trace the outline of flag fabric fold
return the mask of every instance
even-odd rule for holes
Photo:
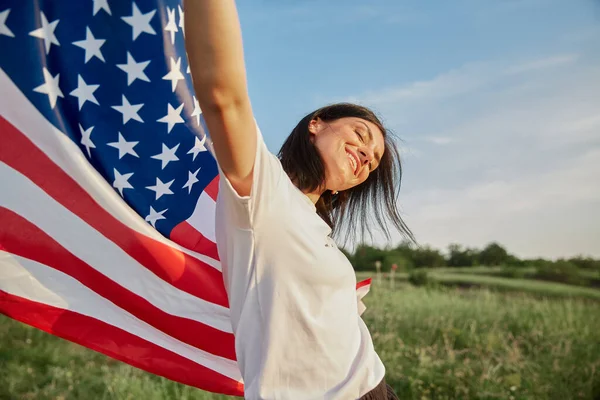
[[[0,313],[150,372],[212,392],[243,396],[243,384],[237,364],[228,306],[214,234],[214,212],[219,174],[197,99],[194,94],[184,44],[182,2],[161,0],[55,2],[39,0],[4,0],[0,6],[0,226]],[[361,301],[371,282],[361,282],[356,289],[361,313],[364,309]]]

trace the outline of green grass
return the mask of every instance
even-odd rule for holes
[[[472,274],[432,273],[431,275],[437,282],[452,284],[479,285],[492,289],[521,291],[541,295],[561,297],[576,297],[600,300],[600,290],[592,288],[582,287],[560,283],[543,281],[528,279],[518,279]]]
[[[509,278],[491,275],[501,269],[493,267],[471,267],[469,268],[445,268],[425,269],[430,277],[436,282],[452,286],[474,286],[486,288],[498,291],[509,291],[530,293],[538,296],[555,297],[574,297],[595,300],[600,300],[600,290],[596,288],[591,288],[541,280]],[[357,272],[357,279],[361,280],[372,276],[376,282],[377,280],[374,273],[361,272]],[[396,281],[401,282],[407,281],[409,274],[405,272],[395,273]],[[382,277],[382,282],[389,286],[389,275]]]
[[[600,393],[600,302],[580,300],[574,297],[557,299],[534,297],[517,292],[503,293],[486,290],[461,291],[450,288],[416,288],[400,282],[392,292],[387,283],[381,287],[375,284],[365,300],[368,308],[364,316],[372,334],[376,349],[387,367],[387,379],[402,399],[599,399]],[[222,399],[226,398],[174,383],[109,359],[99,354],[0,316],[0,399],[166,399]]]
[[[516,294],[509,296],[484,290],[459,293],[451,289],[419,289],[405,286],[400,290],[393,291],[376,287],[366,300],[367,308],[366,320],[373,334],[375,346],[388,368],[388,379],[403,398],[414,399],[428,398],[443,399],[506,399],[512,397],[516,399],[597,399],[600,393],[600,305],[595,302],[587,302],[574,299],[547,300]]]

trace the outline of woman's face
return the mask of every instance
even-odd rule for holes
[[[378,167],[385,148],[383,133],[374,123],[355,117],[347,117],[328,122],[324,121],[319,118],[312,120],[309,124],[309,130],[312,140],[323,160],[325,168],[325,189],[333,191],[341,191],[349,189],[362,183],[368,178],[369,174]]]

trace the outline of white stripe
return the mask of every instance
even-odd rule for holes
[[[215,242],[215,201],[207,194],[204,191],[199,198],[193,213],[187,221],[188,223],[198,231],[206,238],[213,242]]]
[[[160,331],[110,302],[89,289],[73,278],[63,273],[31,260],[0,251],[0,267],[4,279],[0,279],[0,289],[14,295],[55,307],[68,310],[97,319],[108,324],[116,327],[166,349],[237,381],[241,381],[241,375],[235,361],[213,355],[182,342]]]
[[[91,165],[75,143],[45,119],[21,92],[0,67],[0,114],[26,136],[56,164],[90,194],[93,199],[113,216],[131,228],[143,234],[193,256],[221,271],[221,267],[218,261],[199,253],[186,249],[167,239],[154,229],[129,207],[117,193]]]
[[[369,292],[370,288],[370,284],[357,288],[357,298],[360,299],[361,299]]]
[[[162,310],[170,314],[195,320],[225,332],[232,332],[229,312],[227,308],[201,299],[180,290],[158,277],[130,256],[123,250],[55,200],[26,177],[3,163],[0,163],[0,180],[5,188],[0,198],[0,205],[17,213],[45,232],[71,253],[113,281],[145,299]]]

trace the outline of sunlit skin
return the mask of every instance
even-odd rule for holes
[[[312,120],[309,125],[309,130],[312,140],[323,160],[325,167],[325,184],[318,190],[306,195],[315,203],[322,193],[327,190],[340,192],[356,186],[364,182],[372,171],[376,169],[385,149],[384,137],[380,129],[374,124],[364,119],[353,117],[347,117],[328,122],[318,119]]]

